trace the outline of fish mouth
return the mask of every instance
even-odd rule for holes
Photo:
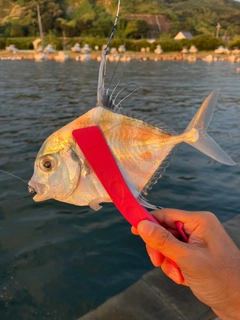
[[[47,199],[46,195],[47,189],[45,185],[35,181],[36,180],[31,179],[28,184],[28,192],[31,194],[36,194],[33,198],[33,200],[37,202],[42,201]]]

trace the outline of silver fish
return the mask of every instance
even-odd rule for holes
[[[236,165],[233,161],[209,135],[205,132],[211,120],[214,109],[217,102],[217,91],[210,94],[207,98],[182,134],[172,134],[169,130],[153,125],[148,122],[123,114],[118,104],[116,104],[111,92],[104,86],[108,49],[117,23],[118,13],[117,14],[112,32],[100,64],[96,107],[52,134],[43,144],[36,158],[34,166],[34,173],[29,183],[29,189],[32,194],[35,189],[36,194],[33,199],[37,202],[52,199],[80,206],[89,206],[97,211],[100,207],[99,203],[112,201],[85,158],[82,152],[76,143],[72,135],[73,130],[95,125],[100,128],[131,191],[141,204],[150,208],[155,208],[144,199],[144,195],[160,177],[167,165],[166,159],[176,145],[184,142],[192,146],[216,160],[227,165]],[[119,11],[120,0],[117,7]]]

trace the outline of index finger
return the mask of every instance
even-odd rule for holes
[[[168,208],[163,208],[165,209],[157,210],[150,213],[162,224],[163,223],[169,226],[176,226],[176,222],[181,221],[183,225],[184,232],[189,235],[193,232],[199,235],[207,234],[212,233],[212,229],[208,228],[217,224],[218,226],[220,223],[214,214],[210,212],[202,211],[196,211],[194,212],[183,210]]]

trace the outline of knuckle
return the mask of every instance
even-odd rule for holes
[[[158,242],[159,247],[168,247],[171,242],[171,234],[168,232],[166,231],[161,234],[161,239],[159,239],[159,244]]]
[[[212,222],[217,222],[218,220],[216,216],[211,212],[207,211],[205,211],[203,215],[206,220]]]

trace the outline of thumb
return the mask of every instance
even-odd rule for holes
[[[171,233],[161,226],[149,221],[145,220],[139,223],[137,227],[138,232],[141,237],[144,241],[146,243],[160,252],[165,256],[177,262],[179,258],[185,256],[189,250],[186,244],[180,241],[171,234]]]

